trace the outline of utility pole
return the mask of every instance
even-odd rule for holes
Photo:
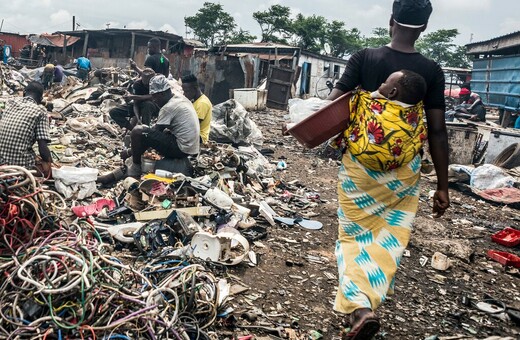
[[[187,24],[186,23],[186,16],[184,16],[185,28],[185,36],[187,40],[188,38],[188,33],[189,33]]]
[[[76,18],[74,15],[72,18],[72,31],[75,31],[76,25]]]
[[[2,19],[0,26],[0,32],[1,32],[3,27],[4,19]]]

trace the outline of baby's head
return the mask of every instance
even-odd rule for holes
[[[383,84],[378,88],[378,92],[383,96],[391,100],[399,101],[407,104],[414,105],[420,102],[424,97],[427,90],[427,84],[422,76],[414,72],[407,70],[401,70],[391,74]]]

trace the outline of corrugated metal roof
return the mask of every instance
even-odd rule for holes
[[[62,34],[43,34],[39,35],[30,35],[28,38],[31,43],[46,46],[59,47],[63,47],[64,43],[65,36]],[[80,38],[79,37],[67,36],[67,46],[70,46],[77,42]]]
[[[472,43],[465,45],[467,50],[466,54],[489,54],[494,55],[517,54],[520,49],[520,30],[509,34],[497,37],[484,41]]]
[[[489,42],[497,39],[506,38],[510,36],[514,36],[513,37],[517,35],[520,36],[520,31],[515,31],[517,32],[510,33],[500,36],[486,40],[477,42],[473,42],[465,45],[467,47],[484,43],[488,43]]]
[[[298,47],[282,44],[277,43],[261,42],[253,42],[255,43],[239,44],[233,44],[223,45],[219,47],[238,48],[288,48],[297,49]],[[214,47],[218,47],[220,46],[216,46]]]
[[[299,47],[290,46],[281,44],[263,43],[250,43],[248,44],[234,44],[218,46],[214,46],[209,48],[209,52],[220,54],[223,53],[229,54],[240,53],[263,54],[273,54],[277,53],[279,55],[289,55],[291,56],[300,51]]]
[[[108,28],[110,29],[90,30],[62,31],[56,32],[53,34],[65,34],[75,36],[83,37],[87,33],[109,34],[113,35],[122,34],[129,34],[134,33],[134,34],[160,38],[175,41],[181,40],[183,38],[178,35],[161,31],[157,31],[141,29],[130,29]]]
[[[198,47],[205,47],[204,43],[201,42],[197,40],[189,39],[185,39],[183,38],[184,43],[189,46]]]

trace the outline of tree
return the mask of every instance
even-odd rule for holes
[[[386,45],[390,43],[391,39],[388,28],[376,27],[378,28],[374,28],[372,32],[372,36],[364,39],[364,41],[363,45],[366,47],[375,48],[380,47]]]
[[[257,37],[250,34],[250,32],[242,29],[240,28],[239,30],[234,32],[227,42],[229,44],[241,44],[250,43],[255,41]]]
[[[291,34],[292,22],[290,18],[291,11],[289,7],[280,5],[272,5],[268,10],[255,12],[253,14],[253,18],[259,23],[262,33],[262,42],[278,42],[287,43],[286,39],[277,35]]]
[[[462,68],[471,68],[472,64],[471,59],[467,56],[466,51],[467,53],[467,48],[464,46],[457,46],[453,54],[451,59],[448,63],[447,66],[451,67]]]
[[[295,37],[295,42],[297,46],[304,50],[319,53],[321,50],[323,45],[326,41],[327,25],[326,19],[322,16],[313,15],[305,18],[300,12],[297,16],[293,23],[293,30]]]
[[[325,42],[329,43],[331,47],[331,54],[336,57],[342,58],[346,55],[350,55],[356,51],[362,48],[363,44],[359,30],[355,28],[348,30],[344,27],[345,23],[341,21],[334,20],[326,25],[326,31]]]
[[[465,54],[465,47],[456,45],[453,40],[459,33],[457,29],[441,29],[425,35],[417,41],[416,46],[417,50],[425,56],[434,60],[442,66],[453,67],[459,67],[466,68],[470,66],[469,60]]]
[[[185,24],[192,29],[197,38],[201,41],[208,47],[218,44],[224,44],[227,42],[236,26],[234,19],[231,15],[223,10],[223,5],[209,2],[205,2],[203,5],[194,16],[185,17]]]

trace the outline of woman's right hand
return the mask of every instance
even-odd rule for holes
[[[434,218],[438,218],[442,216],[448,208],[450,206],[448,190],[438,190],[434,193],[433,200],[433,210]]]

